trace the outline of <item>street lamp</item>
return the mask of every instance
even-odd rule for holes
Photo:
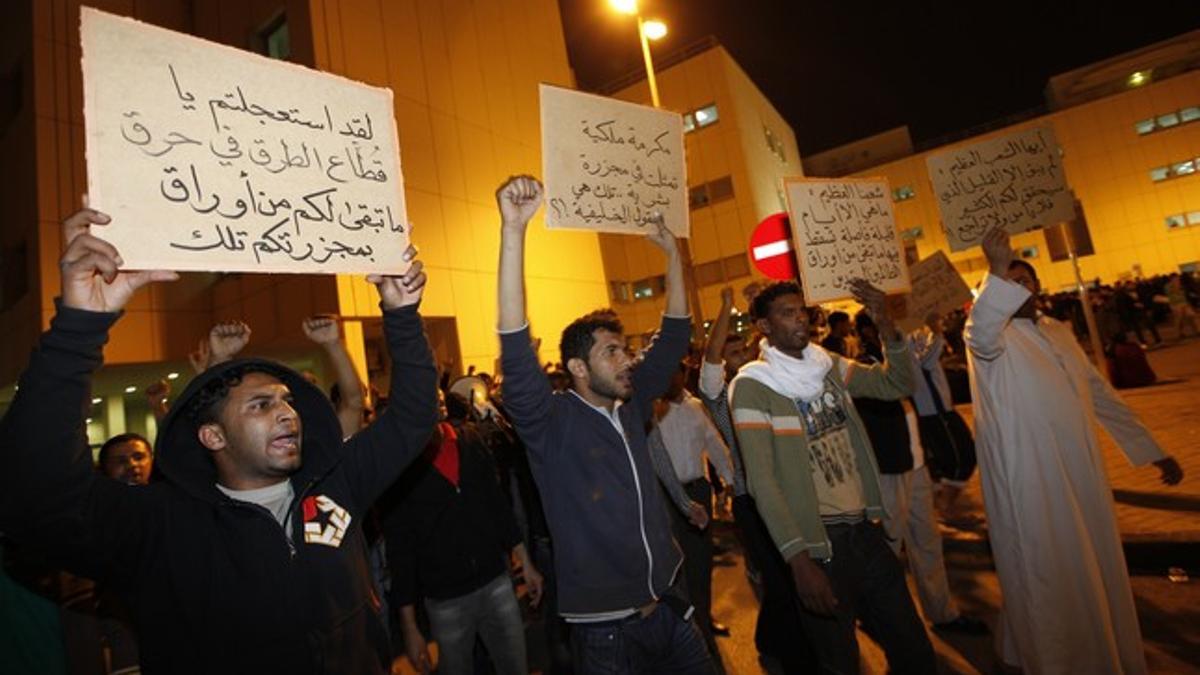
[[[639,14],[637,0],[609,0],[610,5],[616,12],[637,17],[639,37],[643,55],[652,104],[656,108],[661,107],[649,44],[649,40],[659,40],[667,34],[667,27],[661,20],[646,20]]]

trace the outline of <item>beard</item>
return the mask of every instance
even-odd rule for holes
[[[627,401],[630,397],[632,393],[632,388],[627,384],[622,384],[618,377],[608,378],[601,378],[593,371],[590,383],[590,387],[593,392],[604,397],[623,401]]]

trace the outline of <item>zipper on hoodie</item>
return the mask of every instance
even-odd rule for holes
[[[645,527],[643,498],[640,480],[637,473],[636,466],[628,440],[618,415],[616,422],[621,426],[621,436],[633,476],[637,493],[637,497],[639,517],[639,527],[642,540],[648,560],[647,584],[652,599],[656,601],[660,598],[654,590],[653,577],[654,558],[648,540]]]

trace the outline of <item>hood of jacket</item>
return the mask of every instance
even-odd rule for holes
[[[197,497],[211,501],[224,499],[223,493],[216,489],[217,477],[216,467],[210,451],[198,440],[198,426],[192,421],[189,411],[201,390],[210,383],[238,369],[249,367],[275,376],[289,388],[294,400],[292,404],[301,420],[301,467],[290,478],[294,480],[323,475],[337,464],[337,451],[342,441],[340,427],[334,408],[323,392],[294,370],[277,362],[255,357],[230,361],[210,368],[194,378],[173,405],[161,423],[155,446],[155,467],[168,480]]]

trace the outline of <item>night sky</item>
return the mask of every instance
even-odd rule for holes
[[[1200,0],[1122,1],[1112,10],[1102,3],[1057,0],[993,2],[858,2],[823,0],[641,0],[642,16],[662,19],[670,27],[667,37],[651,44],[653,53],[664,56],[710,34],[716,36],[793,127],[802,154],[811,154],[907,123],[916,143],[1039,106],[1048,77],[1200,27]],[[606,0],[559,0],[569,57],[581,89],[592,90],[642,66],[634,19],[613,13]]]

